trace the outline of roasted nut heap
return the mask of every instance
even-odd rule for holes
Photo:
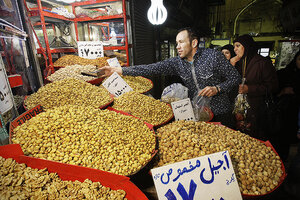
[[[88,106],[77,106],[67,105],[48,110],[39,114],[13,130],[12,142],[20,144],[25,155],[29,155],[35,157],[93,168],[99,169],[122,175],[129,175],[137,171],[151,159],[151,154],[155,148],[155,134],[142,121],[132,117],[123,115],[112,111],[96,109]]]
[[[47,84],[39,89],[37,92],[29,96],[25,101],[25,105],[28,110],[40,104],[46,109],[52,108],[57,106],[73,104],[71,105],[83,105],[92,106],[98,108],[110,103],[112,99],[108,91],[103,87],[98,87],[90,84],[84,81],[73,79],[65,79],[60,81],[56,81],[52,83]]]
[[[148,91],[153,88],[153,85],[151,81],[150,80],[140,76],[122,76],[121,74],[121,76],[128,85],[135,91],[139,93],[144,93]],[[107,78],[102,81],[104,82]]]
[[[99,199],[104,200],[108,199],[117,200],[125,199],[126,192],[123,190],[112,190],[108,187],[102,186],[100,182],[92,182],[91,180],[87,179],[82,183],[78,181],[62,181],[56,173],[50,173],[45,169],[38,170],[28,167],[24,164],[17,164],[14,160],[10,158],[6,159],[0,156],[0,178],[0,199],[47,199],[51,200],[64,199]]]
[[[84,58],[74,55],[65,55],[53,63],[54,66],[61,67],[65,67],[65,66],[78,64],[79,65],[93,65],[98,67],[107,66],[109,65],[107,61],[107,59],[111,59],[108,57],[102,57],[94,59],[88,59]],[[121,67],[123,63],[119,61],[121,65]]]
[[[169,120],[173,116],[173,112],[171,108],[168,104],[165,103],[148,96],[141,94],[138,93],[134,91],[131,91],[126,93],[115,99],[113,107],[115,109],[124,111],[142,119],[142,120],[155,126],[163,123]]]
[[[281,168],[281,162],[279,157],[268,147],[260,141],[238,131],[235,131],[225,127],[202,122],[180,121],[176,121],[158,129],[157,134],[159,143],[159,159],[158,166],[164,165],[209,154],[221,151],[228,150],[232,161],[236,176],[237,176],[240,189],[243,194],[254,195],[262,195],[267,193],[272,190],[278,185],[283,172]]]
[[[97,70],[98,69],[96,66],[92,65],[69,65],[54,72],[54,73],[47,77],[47,79],[53,82],[53,81],[57,81],[62,80],[68,78],[73,78],[79,80],[90,81],[96,79],[96,77],[82,75],[81,72],[92,72]]]

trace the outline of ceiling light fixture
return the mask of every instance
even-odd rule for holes
[[[163,0],[151,0],[151,5],[148,11],[147,16],[149,21],[154,25],[159,25],[163,23],[164,23],[167,17],[167,11],[163,4]]]

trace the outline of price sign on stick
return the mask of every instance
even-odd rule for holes
[[[171,102],[171,104],[173,111],[176,122],[178,120],[184,120],[191,121],[191,120],[195,121],[195,118],[191,103],[189,98],[174,102]]]
[[[10,90],[10,86],[7,79],[6,74],[4,67],[4,65],[1,58],[0,63],[0,113],[5,113],[13,107],[13,98]]]
[[[228,151],[220,152],[192,159],[179,162],[153,169],[151,171],[157,193],[160,200],[192,200],[196,199],[211,200],[242,200],[242,198],[237,181],[230,158]]]
[[[108,79],[104,81],[102,85],[106,88],[109,92],[117,97],[120,96],[125,93],[134,90],[121,78],[122,77],[115,72],[111,75],[111,76],[107,78]]]
[[[109,66],[114,67],[121,67],[121,66],[117,58],[110,58],[112,59],[107,59],[107,61],[109,65]]]
[[[101,41],[78,41],[78,55],[83,58],[91,59],[95,59],[99,57],[104,57],[103,44]]]

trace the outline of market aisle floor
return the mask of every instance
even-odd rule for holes
[[[158,200],[152,177],[149,173],[151,164],[150,166],[145,168],[139,172],[139,173],[132,177],[130,177],[132,182],[141,189],[148,198],[150,200]],[[300,200],[300,198],[295,196],[293,196],[290,194],[298,190],[298,195],[300,192],[300,187],[295,185],[290,185],[287,183],[287,179],[285,179],[284,183],[271,194],[255,200]],[[291,160],[293,159],[296,154],[297,150],[297,145],[292,145],[290,149],[290,154],[288,159],[285,165],[287,171]]]

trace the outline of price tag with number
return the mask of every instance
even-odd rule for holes
[[[4,67],[4,65],[1,58],[0,63],[0,111],[1,113],[5,113],[13,107],[13,103],[12,99],[13,99],[10,89],[10,86],[8,82],[6,77],[6,73]]]
[[[121,78],[122,77],[115,72],[108,78],[108,79],[104,81],[102,85],[106,88],[109,92],[117,97],[120,96],[125,93],[134,90]]]
[[[78,41],[78,55],[83,58],[91,59],[95,59],[99,57],[104,57],[103,44],[101,41]]]
[[[107,61],[109,65],[109,66],[114,67],[121,67],[121,66],[117,58],[110,58],[112,59],[107,59]]]
[[[189,98],[174,102],[171,103],[171,104],[175,118],[176,121],[179,120],[195,121],[195,118],[191,103]]]
[[[152,169],[151,170],[152,175],[159,200],[194,200],[198,199],[211,200],[242,200],[241,192],[240,192],[237,180],[230,157],[228,150],[215,153],[195,158],[194,158]]]

